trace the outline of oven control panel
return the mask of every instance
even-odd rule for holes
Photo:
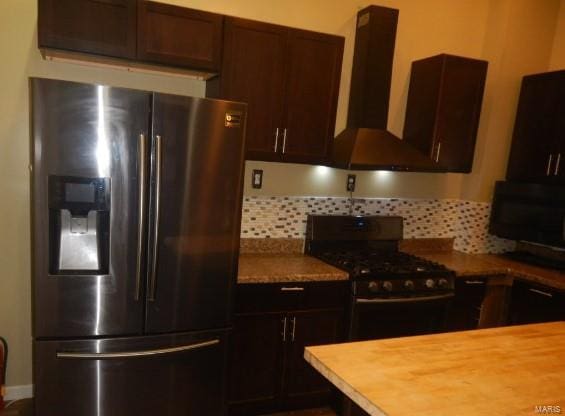
[[[425,296],[434,293],[440,293],[449,292],[454,290],[454,280],[453,276],[436,276],[398,279],[381,279],[355,280],[353,283],[353,294],[357,297],[385,297],[408,296]]]

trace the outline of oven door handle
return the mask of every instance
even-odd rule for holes
[[[359,298],[355,299],[355,304],[399,304],[414,303],[430,301],[441,300],[446,300],[454,297],[453,292],[448,294],[439,295],[431,296],[419,297],[397,298],[381,298],[375,299]]]

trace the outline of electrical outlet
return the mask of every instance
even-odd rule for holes
[[[347,179],[347,183],[346,188],[348,192],[353,192],[355,191],[356,179],[356,175],[354,174],[348,174]]]
[[[252,188],[257,189],[261,189],[262,187],[263,174],[263,170],[253,170],[252,173]]]

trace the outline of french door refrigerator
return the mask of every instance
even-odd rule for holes
[[[31,79],[32,105],[32,167],[34,370],[36,414],[43,416],[100,416],[157,415],[212,416],[225,414],[226,341],[230,325],[232,291],[236,282],[241,210],[246,105],[242,104],[45,79]]]

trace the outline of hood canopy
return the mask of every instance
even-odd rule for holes
[[[347,128],[334,139],[333,164],[337,167],[350,169],[440,172],[447,171],[429,157],[386,130],[396,32],[399,10],[373,5],[358,12],[350,95]]]
[[[362,128],[347,128],[338,135],[334,142],[334,167],[353,170],[381,170],[404,171],[433,172],[445,172],[445,169],[425,155],[393,134],[385,130]]]

